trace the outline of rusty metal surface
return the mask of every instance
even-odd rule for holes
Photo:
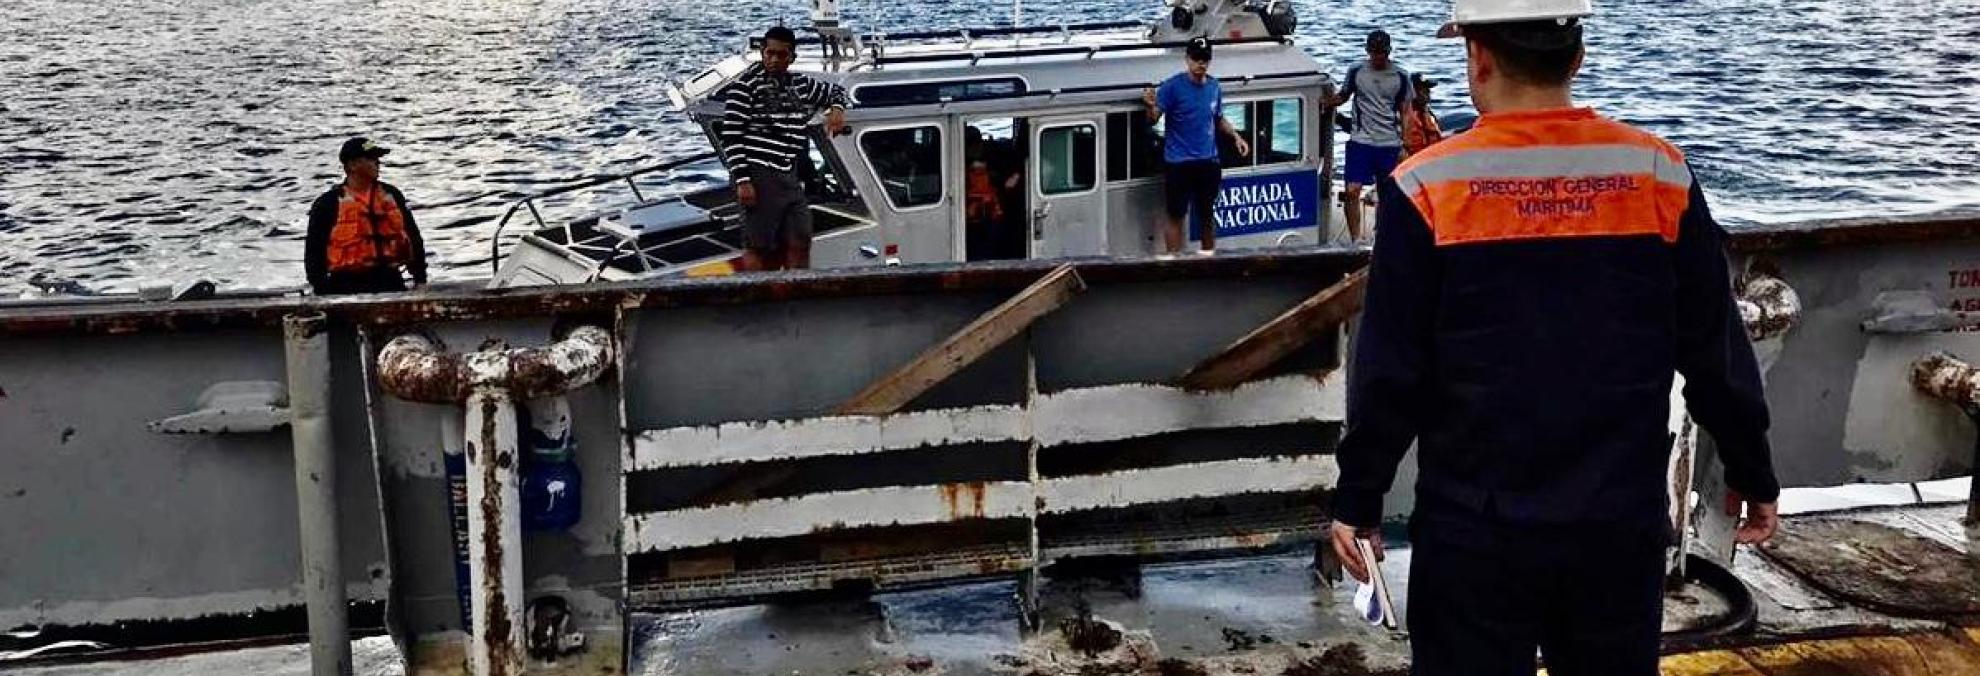
[[[579,326],[563,339],[542,348],[505,348],[484,346],[484,351],[469,355],[447,353],[432,339],[416,334],[400,335],[380,350],[377,363],[380,382],[385,390],[407,400],[428,403],[452,403],[466,400],[476,387],[498,386],[509,390],[519,400],[564,393],[592,383],[612,365],[612,333],[599,327]],[[483,367],[475,368],[475,360],[490,360]]]
[[[1799,321],[1802,307],[1798,294],[1785,282],[1776,277],[1768,276],[1757,276],[1747,280],[1739,292],[1737,305],[1750,340],[1759,341],[1784,335]]]
[[[279,298],[163,303],[130,302],[0,308],[0,337],[54,333],[124,334],[160,331],[201,331],[235,327],[277,326],[284,315],[309,309],[321,310],[336,321],[375,326],[402,326],[433,322],[583,315],[604,316],[622,308],[658,308],[756,303],[889,294],[1018,290],[1033,283],[1057,267],[1071,262],[1088,283],[1129,283],[1147,281],[1233,278],[1271,275],[1340,274],[1366,263],[1365,249],[1302,249],[1190,259],[1058,259],[812,271],[696,278],[669,278],[567,287],[390,294],[328,298]]]
[[[1947,352],[1940,351],[1915,361],[1911,369],[1911,381],[1914,387],[1932,396],[1955,405],[1968,412],[1980,412],[1980,370]]]
[[[1863,607],[1903,617],[1953,617],[1980,614],[1980,574],[1963,553],[1929,538],[1881,524],[1845,518],[1786,519],[1778,535],[1760,549],[1766,556],[1824,593]]]
[[[1728,244],[1734,252],[1745,253],[1798,249],[1980,238],[1980,212],[1956,211],[1920,217],[1879,217],[1814,221],[1746,227],[1729,232]]]

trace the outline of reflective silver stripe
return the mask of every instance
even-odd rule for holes
[[[1613,145],[1561,146],[1478,150],[1458,153],[1425,162],[1398,178],[1399,185],[1409,194],[1430,183],[1488,178],[1572,178],[1650,173],[1660,182],[1689,189],[1692,180],[1689,170],[1682,163],[1672,163],[1658,148],[1618,144]]]

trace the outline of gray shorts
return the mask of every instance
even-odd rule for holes
[[[743,242],[746,248],[774,252],[783,249],[792,238],[809,244],[813,234],[813,221],[802,182],[794,173],[759,171],[751,175],[757,198],[754,207],[744,209]]]

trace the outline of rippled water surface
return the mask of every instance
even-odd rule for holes
[[[803,2],[615,0],[7,0],[0,9],[0,209],[0,294],[20,290],[33,278],[74,279],[98,289],[129,290],[140,280],[210,278],[229,286],[299,285],[304,214],[311,199],[339,178],[333,152],[343,137],[365,133],[394,148],[385,173],[413,199],[440,279],[485,275],[488,239],[507,198],[706,149],[705,142],[667,102],[660,83],[698,71],[777,18],[801,21]],[[1724,221],[1754,223],[1837,216],[1925,212],[1980,204],[1980,0],[1837,2],[1830,0],[1659,0],[1601,3],[1580,96],[1606,112],[1665,134],[1690,153]],[[1441,79],[1439,113],[1464,110],[1460,47],[1427,37],[1448,10],[1444,2],[1345,1],[1301,4],[1301,43],[1338,75],[1359,52],[1359,35],[1377,26],[1396,34],[1400,62]],[[978,0],[911,3],[846,0],[847,17],[863,28],[899,30],[1010,21],[1010,4]],[[1053,23],[1153,16],[1155,2],[1027,2],[1026,22]]]

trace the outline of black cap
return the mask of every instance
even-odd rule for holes
[[[1185,49],[1187,57],[1193,60],[1204,62],[1212,61],[1212,44],[1208,38],[1198,37],[1189,41]]]
[[[1372,51],[1388,51],[1391,47],[1392,42],[1389,34],[1382,30],[1375,30],[1368,33],[1365,42],[1365,49]]]
[[[364,137],[355,137],[344,142],[339,153],[340,162],[346,162],[363,157],[378,158],[390,153],[389,149],[381,147]]]

